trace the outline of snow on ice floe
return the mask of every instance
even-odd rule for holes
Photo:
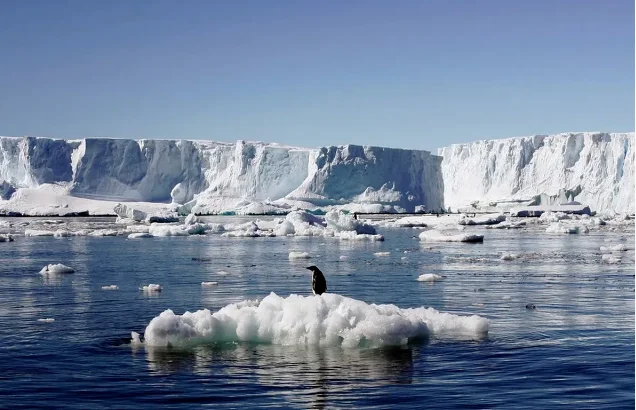
[[[424,241],[433,242],[466,242],[470,243],[483,242],[484,236],[477,234],[470,234],[464,233],[457,231],[449,231],[435,230],[431,230],[423,231],[419,236],[420,240]]]
[[[424,282],[433,282],[437,281],[442,280],[443,277],[441,275],[428,273],[429,274],[424,274],[420,275],[417,279],[417,281]]]
[[[145,285],[139,290],[150,293],[159,292],[163,290],[162,286],[158,284],[148,284],[150,285]]]
[[[119,287],[116,285],[107,285],[100,288],[103,290],[119,290]]]
[[[61,264],[50,264],[48,265],[47,265],[41,269],[40,273],[45,274],[53,274],[74,273],[74,269],[68,266]]]
[[[151,320],[144,332],[144,343],[149,346],[180,347],[219,342],[253,342],[286,345],[321,345],[351,347],[373,347],[385,345],[404,345],[410,340],[432,336],[470,338],[481,338],[488,334],[489,323],[487,319],[477,316],[462,316],[440,312],[432,308],[417,308],[403,309],[393,305],[377,305],[331,293],[306,297],[293,294],[285,298],[272,293],[261,300],[247,301],[228,305],[215,313],[205,309],[178,315],[171,310],[167,310]],[[138,333],[132,332],[133,343],[138,344],[142,343]]]
[[[302,259],[309,259],[311,258],[310,254],[306,252],[292,251],[290,251],[288,256],[289,260]]]

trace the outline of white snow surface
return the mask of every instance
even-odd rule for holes
[[[377,305],[331,293],[305,297],[293,294],[285,298],[272,293],[259,301],[246,301],[228,305],[214,313],[206,309],[177,315],[171,310],[167,310],[151,320],[144,332],[145,344],[151,346],[175,347],[218,342],[254,342],[287,345],[322,345],[350,347],[363,347],[389,345],[404,345],[411,339],[433,335],[480,338],[487,334],[489,325],[488,320],[478,316],[462,316],[440,312],[432,308],[402,309],[394,305]],[[133,343],[142,343],[139,334],[132,332]]]
[[[477,201],[503,201],[537,199],[541,205],[559,205],[575,200],[590,207],[593,211],[606,210],[634,213],[635,204],[634,185],[634,133],[593,133],[585,132],[503,139],[452,145],[438,150],[438,154],[443,156],[442,169],[444,188],[444,207],[457,209]]]
[[[437,274],[427,273],[428,274],[423,274],[418,277],[416,281],[425,282],[433,282],[438,281],[443,279],[443,277],[442,276]]]
[[[484,235],[476,234],[469,234],[458,231],[443,230],[431,229],[432,230],[423,231],[419,236],[420,240],[424,241],[433,242],[468,242],[472,243],[477,242],[483,242]]]

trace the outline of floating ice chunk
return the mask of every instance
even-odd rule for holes
[[[617,264],[621,263],[621,259],[620,256],[609,254],[605,254],[603,255],[602,256],[602,261],[609,264]]]
[[[600,249],[603,252],[616,252],[627,251],[628,249],[626,245],[622,244],[616,244],[618,245],[606,246],[601,246]]]
[[[353,231],[358,234],[376,235],[376,231],[373,226],[353,218],[353,216],[336,210],[331,210],[325,215],[325,219],[328,228],[332,229],[334,232]]]
[[[386,256],[390,256],[391,254],[391,252],[375,252],[374,255],[379,257]]]
[[[432,308],[402,309],[394,305],[376,305],[331,293],[306,297],[294,295],[284,298],[272,293],[260,301],[245,301],[229,305],[214,313],[206,309],[177,315],[171,310],[166,310],[152,320],[145,330],[145,343],[150,346],[186,346],[219,342],[253,342],[289,345],[341,345],[345,347],[395,345],[404,345],[411,339],[437,335],[465,338],[481,338],[487,334],[489,325],[488,319],[477,316],[461,316],[440,312]],[[132,333],[133,342],[140,342],[139,337]]]
[[[505,296],[504,297],[503,295],[502,300],[506,300],[507,301],[512,299],[512,297],[507,295]]]
[[[36,320],[39,322],[42,323],[52,323],[56,320],[53,318],[41,318]]]
[[[53,236],[57,238],[62,238],[69,237],[73,236],[72,233],[66,230],[58,230],[54,232]]]
[[[563,212],[555,212],[547,211],[540,215],[539,220],[541,222],[552,223],[562,221],[560,220],[572,219],[571,215],[567,214]]]
[[[515,253],[505,253],[499,258],[503,261],[511,261],[519,258],[519,255]]]
[[[120,217],[130,219],[139,222],[144,221],[148,215],[147,213],[142,211],[123,204],[119,203],[113,209],[116,214]]]
[[[428,274],[423,274],[418,277],[416,281],[425,282],[432,282],[442,280],[442,276],[437,274],[436,274],[426,273]]]
[[[311,257],[309,253],[305,252],[291,251],[288,256],[289,260],[300,259],[310,259]]]
[[[218,284],[218,282],[212,281],[207,282],[203,281],[205,282],[201,282],[201,286],[204,287],[208,287],[217,286]]]
[[[162,211],[164,212],[157,212],[151,215],[149,213],[144,220],[148,223],[174,223],[179,221],[178,215],[173,212]]]
[[[484,228],[489,229],[517,229],[522,228],[526,226],[526,221],[505,221],[495,225],[488,225]]]
[[[40,273],[43,274],[56,274],[73,273],[75,272],[73,268],[67,266],[62,264],[49,264],[41,269]]]
[[[108,237],[119,236],[120,232],[115,230],[109,229],[97,229],[89,233],[89,236],[104,237]]]
[[[119,290],[119,287],[116,285],[108,285],[106,286],[102,286],[101,289],[104,290]]]
[[[14,240],[13,236],[10,234],[0,234],[0,242],[13,242]]]
[[[457,223],[463,225],[493,225],[498,224],[506,220],[506,216],[502,214],[498,214],[494,215],[487,215],[474,218],[469,218],[462,214],[462,219]]]
[[[130,239],[153,238],[152,237],[154,236],[149,233],[140,232],[136,233],[133,233],[129,234],[127,238]]]
[[[197,215],[193,213],[190,213],[185,219],[184,223],[186,224],[184,225],[191,225],[200,222],[200,221]]]
[[[559,222],[555,222],[546,228],[546,232],[549,233],[566,234],[570,234],[589,233],[587,226],[569,225]]]
[[[161,285],[157,284],[148,284],[150,285],[145,285],[141,288],[139,289],[145,292],[159,292],[163,289]]]
[[[370,234],[359,234],[354,231],[344,231],[335,233],[336,237],[343,240],[357,240],[380,241],[384,241],[384,236],[379,234],[372,235]]]
[[[132,333],[131,331],[131,345],[136,346],[142,345],[143,343],[141,340],[139,333],[133,331]]]
[[[348,260],[349,258],[349,256],[345,255],[340,255],[339,259],[342,260]]]
[[[484,236],[482,235],[475,234],[453,233],[449,231],[429,230],[422,232],[419,236],[420,240],[434,242],[468,242],[470,243],[483,242]]]
[[[220,276],[225,276],[230,275],[230,273],[226,271],[220,270],[222,271],[218,271],[216,274]]]
[[[27,229],[26,231],[25,229],[24,235],[28,237],[51,236],[54,236],[54,232],[52,231],[38,230]]]

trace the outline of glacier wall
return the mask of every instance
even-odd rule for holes
[[[233,144],[204,141],[138,140],[95,138],[79,140],[63,140],[27,137],[22,138],[0,137],[0,180],[4,192],[10,192],[12,188],[37,188],[44,184],[64,185],[72,196],[99,200],[116,201],[200,203],[199,209],[217,210],[252,201],[278,200],[301,201],[319,206],[352,202],[390,204],[411,212],[418,205],[436,209],[442,207],[443,186],[441,182],[440,158],[428,152],[352,145],[311,149],[242,141]]]
[[[593,210],[609,210],[633,213],[635,200],[634,157],[634,133],[569,133],[549,136],[538,136],[482,141],[464,144],[456,144],[438,150],[438,154],[443,157],[442,170],[444,185],[444,204],[446,208],[456,209],[476,201],[530,200],[555,202],[573,200],[589,206]]]

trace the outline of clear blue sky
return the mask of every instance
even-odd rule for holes
[[[447,144],[483,139],[571,131],[634,131],[634,0],[569,0],[393,1],[219,1],[125,1],[3,0],[0,5],[0,135],[31,135],[71,138],[102,136],[126,138],[180,138],[231,141],[239,139],[268,141],[309,147],[350,143],[433,150]]]

